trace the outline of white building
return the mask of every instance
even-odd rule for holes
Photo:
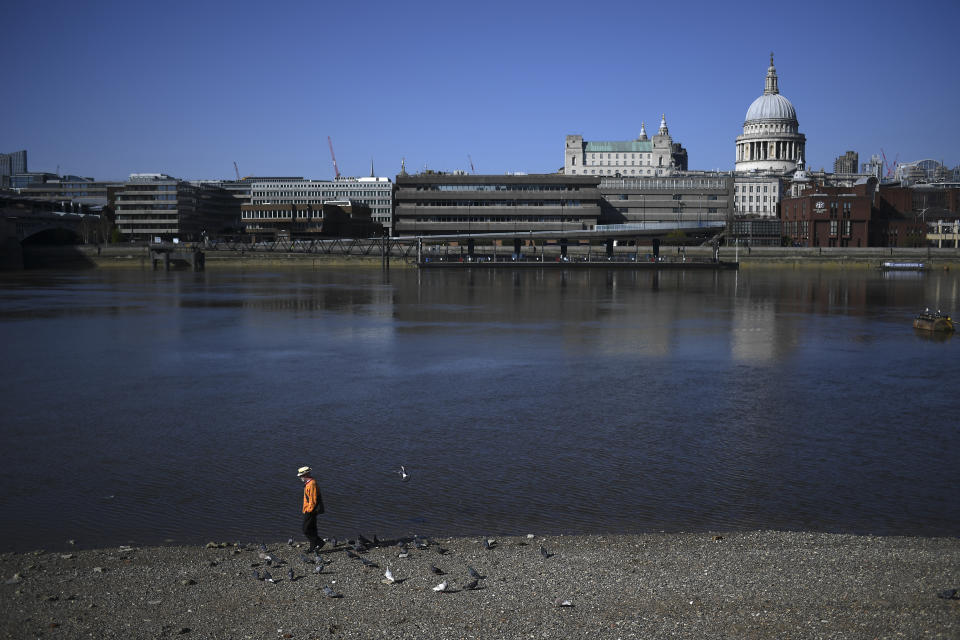
[[[641,124],[640,136],[636,140],[622,141],[585,141],[581,135],[566,135],[564,175],[589,175],[619,177],[646,176],[668,176],[687,169],[687,152],[680,144],[672,141],[664,115],[657,134],[652,139],[648,137],[645,128],[645,123]]]
[[[381,223],[388,232],[392,232],[393,184],[388,177],[340,177],[333,180],[314,180],[281,178],[256,181],[251,185],[251,204],[321,204],[328,201],[344,201],[348,200],[365,204],[370,207],[373,221]]]
[[[779,176],[769,173],[759,174],[737,174],[734,183],[734,205],[736,216],[751,215],[762,217],[778,217],[778,204],[782,198],[783,182]]]
[[[798,160],[805,156],[805,136],[800,132],[795,108],[789,100],[779,93],[778,79],[771,54],[763,95],[754,100],[747,111],[742,134],[736,138],[736,171],[767,171],[781,173],[791,172],[796,168]]]

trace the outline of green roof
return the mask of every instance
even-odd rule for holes
[[[635,140],[633,141],[600,141],[596,142],[592,141],[586,143],[586,152],[651,152],[653,147],[652,142],[648,140],[645,141]]]

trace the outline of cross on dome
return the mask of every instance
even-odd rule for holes
[[[768,69],[765,84],[764,95],[779,94],[778,84],[778,80],[773,60],[773,52],[771,52],[770,59],[770,65]]]

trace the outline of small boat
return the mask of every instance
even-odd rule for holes
[[[915,329],[934,332],[953,332],[954,328],[952,320],[949,315],[943,314],[939,311],[933,312],[927,309],[925,311],[917,315],[914,321],[913,326]]]
[[[928,269],[928,266],[923,262],[886,261],[881,264],[881,269],[885,270],[904,271],[924,271]]]

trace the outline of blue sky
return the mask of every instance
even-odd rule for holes
[[[851,148],[863,162],[883,148],[890,160],[940,159],[951,167],[960,164],[960,75],[956,70],[960,2],[742,2],[506,2],[204,2],[55,2],[36,0],[6,10],[0,29],[8,71],[0,107],[0,153],[27,148],[30,168],[118,180],[133,172],[158,171],[189,179],[231,178],[236,160],[242,175],[300,175],[312,178],[333,177],[326,136],[331,136],[342,175],[369,175],[371,157],[378,175],[395,176],[404,157],[409,169],[469,170],[469,155],[478,173],[553,172],[562,166],[564,136],[575,132],[590,140],[635,139],[644,120],[651,135],[665,112],[672,137],[688,149],[691,169],[731,169],[746,109],[762,92],[770,51],[774,51],[781,93],[793,102],[807,143],[808,167],[832,169],[833,158]]]

